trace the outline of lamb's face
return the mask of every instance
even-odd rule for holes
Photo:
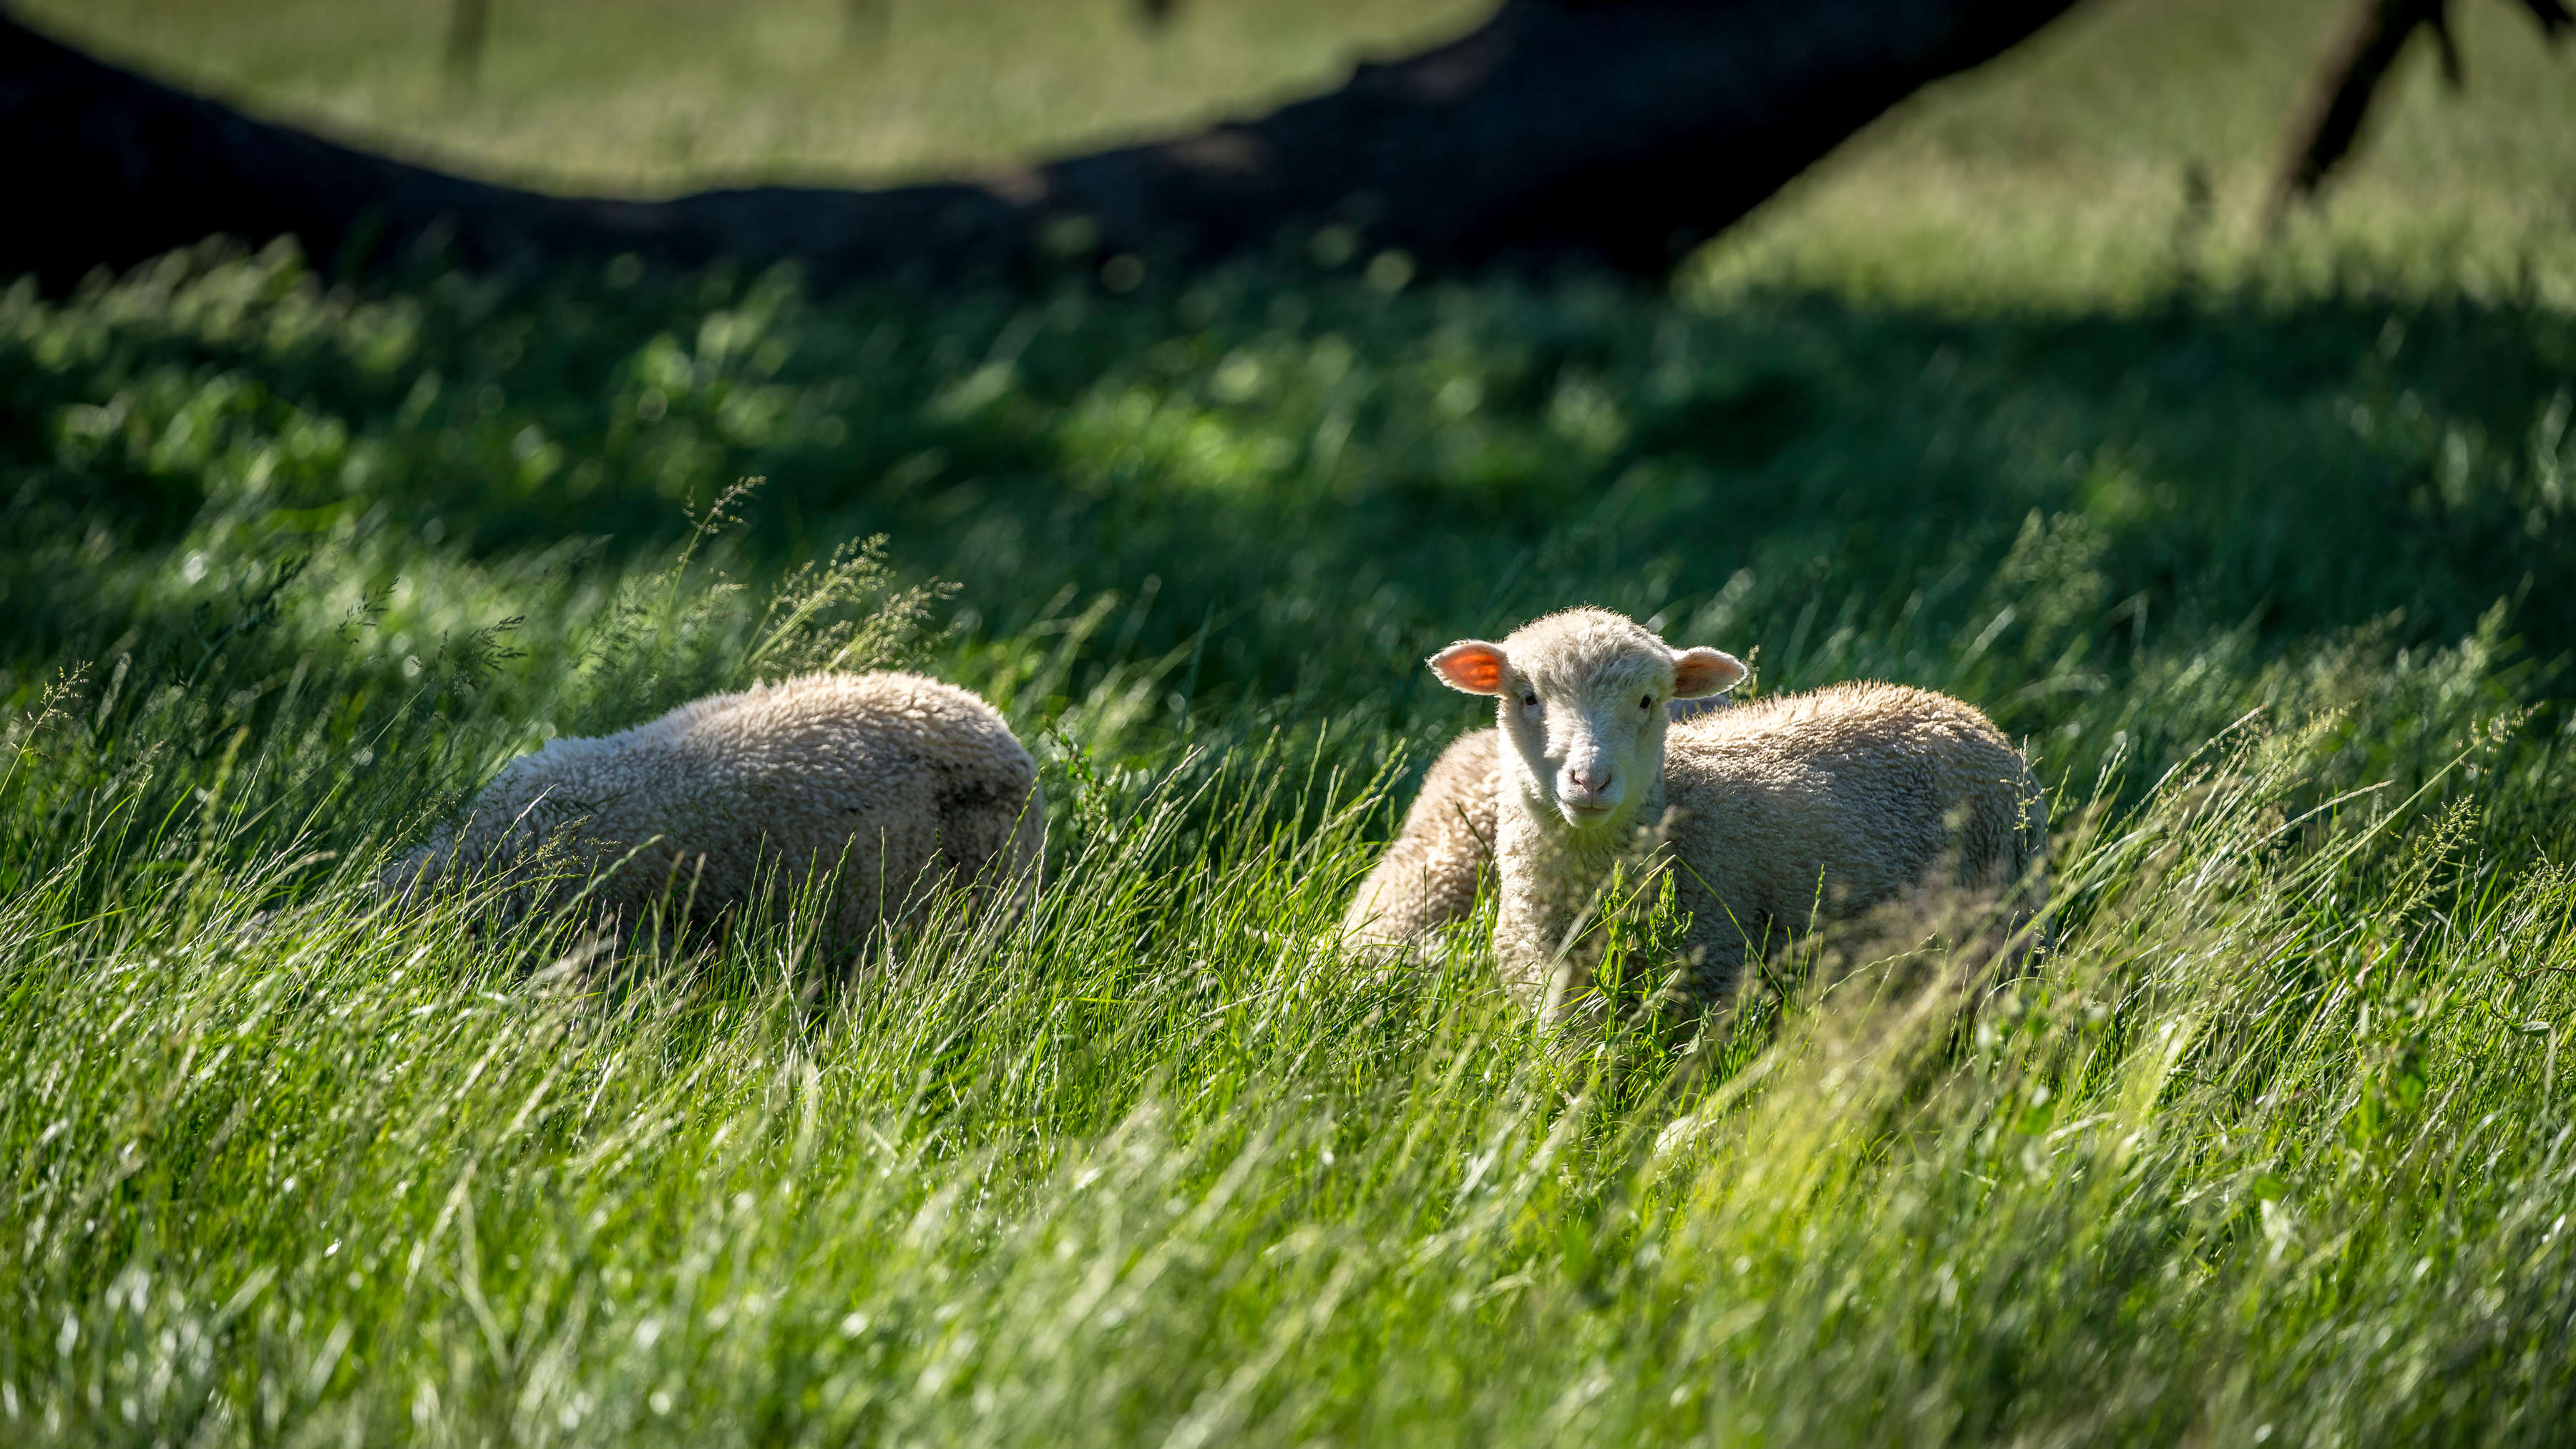
[[[1505,765],[1534,805],[1551,810],[1571,830],[1587,833],[1625,830],[1648,781],[1661,777],[1668,700],[1718,695],[1745,677],[1741,663],[1714,649],[1673,650],[1650,632],[1614,612],[1580,608],[1534,621],[1499,644],[1462,640],[1429,661],[1444,682],[1463,691],[1497,697],[1499,729],[1509,746]]]

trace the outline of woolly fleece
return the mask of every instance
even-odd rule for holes
[[[442,830],[388,874],[387,888],[405,895],[489,870],[526,876],[514,902],[522,909],[544,906],[568,882],[615,868],[592,892],[599,907],[632,928],[665,893],[703,921],[751,898],[771,871],[782,890],[797,890],[818,870],[840,872],[829,920],[844,944],[854,944],[881,920],[918,916],[934,886],[971,883],[978,897],[1034,898],[1041,855],[1045,803],[1033,762],[997,712],[973,693],[920,675],[814,673],[688,703],[648,723],[605,737],[559,739],[510,763],[478,797],[462,827]],[[556,869],[533,872],[542,854]]]
[[[1342,918],[1344,941],[1357,947],[1380,948],[1406,945],[1440,927],[1463,921],[1471,915],[1481,887],[1492,880],[1492,850],[1496,821],[1496,730],[1489,728],[1460,735],[1431,767],[1398,835],[1363,882]]]
[[[1688,917],[1678,995],[1694,1008],[1722,1002],[1738,987],[1745,960],[1804,932],[1820,919],[1847,918],[1936,880],[1946,862],[1960,886],[1998,893],[2020,886],[2036,906],[2046,813],[2038,785],[2019,751],[1974,707],[1945,695],[1899,685],[1857,681],[1667,723],[1659,710],[1632,726],[1638,777],[1601,824],[1579,829],[1557,808],[1563,787],[1545,772],[1558,717],[1600,720],[1634,707],[1638,691],[1673,690],[1675,651],[1632,621],[1604,610],[1579,608],[1536,621],[1508,637],[1498,713],[1496,856],[1501,889],[1495,951],[1514,996],[1557,1017],[1585,995],[1590,981],[1579,954],[1565,949],[1615,863],[1647,850],[1673,871],[1677,902]]]

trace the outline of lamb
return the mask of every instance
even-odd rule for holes
[[[1495,837],[1497,729],[1487,728],[1463,733],[1432,765],[1399,833],[1361,885],[1342,918],[1340,936],[1347,945],[1371,952],[1412,946],[1440,928],[1466,921],[1481,892],[1493,883],[1492,844]],[[1665,710],[1674,723],[1731,705],[1724,696],[1669,701]]]
[[[1719,696],[1746,677],[1741,662],[1713,648],[1674,649],[1621,614],[1581,607],[1535,620],[1500,642],[1459,641],[1427,661],[1448,686],[1498,700],[1494,845],[1500,887],[1495,944],[1507,991],[1554,1023],[1599,1006],[1578,942],[1606,878],[1645,839],[1650,868],[1669,871],[1683,926],[1677,1004],[1701,1009],[1729,998],[1749,958],[1829,917],[1849,918],[1930,881],[1946,860],[1964,887],[2037,900],[2046,811],[2024,757],[1971,705],[1933,692],[1885,683],[1847,683],[1669,723],[1665,701]]]
[[[826,922],[840,947],[856,945],[881,921],[919,919],[938,885],[964,884],[978,900],[1034,900],[1042,852],[1044,800],[1032,759],[996,711],[969,691],[908,673],[824,672],[695,700],[644,724],[605,737],[559,739],[510,763],[478,797],[461,827],[443,828],[386,874],[386,891],[405,897],[486,872],[514,882],[506,900],[518,911],[546,908],[595,875],[587,903],[631,932],[665,898],[710,921],[774,885],[784,899],[819,873],[838,875]]]

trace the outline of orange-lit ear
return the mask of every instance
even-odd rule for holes
[[[1674,659],[1675,675],[1674,698],[1688,699],[1719,695],[1734,687],[1747,676],[1748,669],[1733,656],[1713,648],[1695,647],[1675,653]]]
[[[1427,662],[1437,675],[1451,688],[1477,695],[1497,695],[1501,693],[1505,656],[1500,646],[1485,641],[1469,640],[1455,643],[1431,657]]]

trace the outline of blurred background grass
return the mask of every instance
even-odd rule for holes
[[[1012,0],[587,0],[542,4],[497,0],[480,78],[459,87],[443,71],[447,0],[17,0],[18,12],[113,55],[253,109],[497,179],[566,190],[659,194],[754,179],[887,184],[1116,144],[1268,106],[1339,83],[1355,59],[1401,53],[1473,25],[1489,8],[1482,0],[1198,0],[1162,29],[1139,25],[1133,0],[1067,0],[1036,11]],[[2360,268],[2483,290],[2531,284],[2574,297],[2576,81],[2514,5],[2458,6],[2467,91],[2447,91],[2426,45],[2403,59],[2363,152],[2340,174],[2332,204],[2265,248],[2254,221],[2288,115],[2344,7],[2339,0],[2095,0],[1993,65],[1916,95],[1702,255],[1694,279],[1721,288],[1766,278],[1927,304],[2133,304],[2184,274],[2228,280]]]
[[[656,0],[494,1],[483,66],[472,85],[453,84],[445,66],[450,0],[394,0],[355,6],[316,0],[43,0],[20,11],[113,53],[271,115],[307,120],[527,185],[664,193],[741,177],[881,182],[991,167],[1033,155],[1117,143],[1337,84],[1356,53],[1401,53],[1481,19],[1482,0],[1328,0],[1184,5],[1176,25],[1141,27],[1134,0],[1066,0],[1037,7],[1012,0]]]
[[[2378,649],[2443,648],[2480,632],[2541,679],[2576,642],[2565,517],[2576,345],[2561,281],[2576,263],[2570,69],[2504,4],[2465,8],[2469,93],[2442,94],[2427,55],[2411,57],[2375,136],[2319,212],[2265,246],[2252,212],[2285,113],[2338,7],[2121,2],[2088,6],[1999,63],[1915,97],[1694,261],[1667,296],[1608,280],[1399,283],[1362,267],[1239,266],[1112,296],[1075,277],[1038,292],[808,294],[790,271],[659,276],[628,265],[511,279],[419,274],[327,288],[291,254],[178,256],[59,306],[21,286],[6,302],[12,507],[0,632],[21,688],[65,654],[113,658],[289,556],[332,559],[326,615],[384,587],[395,639],[459,634],[613,588],[733,479],[766,478],[733,559],[754,581],[882,531],[902,568],[960,582],[959,647],[1064,665],[1019,719],[1047,721],[1111,678],[1136,695],[1114,749],[1141,763],[1218,716],[1345,717],[1421,739],[1464,717],[1412,664],[1430,644],[1587,598],[1760,657],[1767,688],[1873,672],[1969,693],[2075,774],[2148,736],[2178,750],[2243,706],[2237,673],[2186,707],[2131,697],[2131,682],[2228,648],[2246,670],[2365,634]],[[882,31],[853,39],[842,5],[497,7],[485,72],[469,90],[444,88],[439,6],[110,3],[33,13],[217,92],[505,176],[664,189],[787,171],[881,178],[1100,143],[1329,84],[1353,53],[1466,25],[1466,9],[1198,3],[1151,32],[1121,3],[1030,13],[1002,3],[893,3]],[[540,595],[426,587],[432,567],[504,576],[551,559]],[[676,117],[702,137],[684,157],[652,139]]]

